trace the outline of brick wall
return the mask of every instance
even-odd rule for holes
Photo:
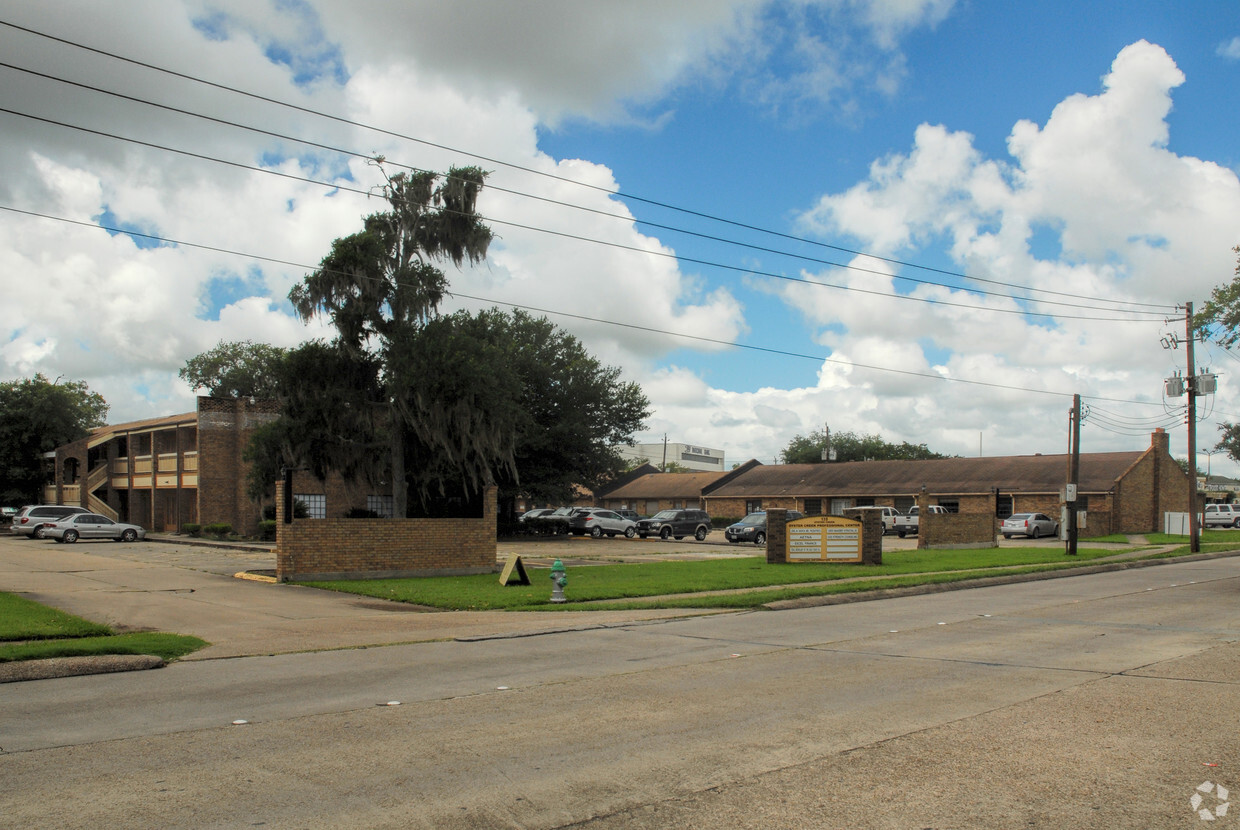
[[[434,519],[300,519],[288,524],[277,518],[277,578],[281,581],[304,581],[338,579],[394,578],[496,572],[497,568],[496,524],[497,490],[492,486],[484,493],[484,512],[482,518]],[[276,486],[277,516],[283,517],[283,491]]]
[[[950,514],[928,513],[922,514],[919,510],[918,549],[948,548],[997,547],[997,535],[996,518],[988,513],[962,513]]]
[[[242,455],[254,430],[278,418],[278,404],[273,401],[257,401],[252,403],[247,399],[226,399],[198,397],[198,516],[201,523],[228,522],[239,534],[256,535],[261,509],[246,496],[246,481],[249,465],[243,461]]]

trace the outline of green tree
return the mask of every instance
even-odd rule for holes
[[[178,374],[187,383],[194,392],[204,388],[208,396],[222,398],[239,398],[248,397],[271,399],[277,396],[276,377],[279,362],[288,350],[247,340],[236,342],[221,341],[215,348],[189,359]]]
[[[839,462],[869,460],[911,460],[943,458],[948,456],[931,451],[924,443],[915,445],[908,442],[894,444],[886,441],[879,435],[859,435],[851,431],[827,433],[826,429],[811,432],[808,436],[795,435],[780,455],[784,464],[817,463],[823,461],[823,451],[829,445],[835,452],[835,460]]]
[[[1193,319],[1193,326],[1198,334],[1215,340],[1226,348],[1230,348],[1240,340],[1240,256],[1235,271],[1236,276],[1228,283],[1214,289],[1210,299],[1198,310]],[[1240,245],[1232,249],[1240,255]]]
[[[1232,348],[1240,339],[1240,256],[1235,271],[1236,276],[1228,283],[1215,288],[1210,298],[1193,317],[1193,325],[1196,334],[1214,340],[1226,348]],[[1222,434],[1213,450],[1223,451],[1234,460],[1240,460],[1240,425],[1224,422],[1218,426]],[[1240,255],[1240,246],[1232,249]]]
[[[286,416],[257,434],[248,455],[254,464],[251,495],[265,493],[287,458],[298,458],[319,476],[332,469],[374,481],[373,471],[387,471],[386,416],[362,402],[373,399],[380,388],[400,406],[399,419],[410,430],[403,444],[410,499],[424,515],[434,514],[442,500],[471,500],[487,483],[499,486],[501,502],[509,506],[522,493],[541,502],[567,501],[575,484],[594,487],[623,469],[623,460],[613,447],[629,443],[649,412],[649,403],[637,384],[620,380],[618,368],[603,366],[573,336],[520,310],[507,314],[494,309],[473,314],[461,312],[431,319],[390,348],[387,363],[363,362],[338,344],[310,343],[290,353],[284,371],[290,390],[281,396]]]
[[[338,452],[357,450],[357,459],[345,467],[359,467],[370,461],[376,439],[386,438],[386,456],[395,516],[408,514],[408,477],[406,465],[406,441],[410,433],[442,427],[443,423],[414,423],[409,416],[419,408],[407,396],[418,386],[400,378],[394,367],[394,357],[435,313],[448,283],[438,263],[475,263],[484,259],[493,234],[476,212],[476,202],[486,174],[478,168],[452,168],[444,178],[429,172],[389,175],[382,191],[390,209],[365,217],[362,231],[336,240],[316,270],[290,291],[290,300],[304,322],[322,313],[330,319],[337,332],[337,345],[363,369],[378,361],[372,396],[351,403],[370,412],[342,412],[349,428],[365,422],[372,430],[352,437],[342,427],[330,430],[342,443]],[[431,445],[451,444],[450,435],[432,435]],[[479,471],[485,481],[490,472]]]
[[[57,447],[85,437],[90,429],[105,425],[109,406],[100,394],[91,391],[85,381],[50,382],[40,373],[33,378],[0,383],[0,502],[11,505],[39,502],[44,479],[42,455]]]

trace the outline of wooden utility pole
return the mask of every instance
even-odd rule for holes
[[[1068,484],[1065,495],[1067,514],[1067,555],[1077,555],[1078,529],[1078,497],[1077,490],[1079,482],[1080,442],[1081,418],[1081,396],[1075,393],[1070,418],[1071,430],[1071,447],[1069,457]]]
[[[1187,425],[1189,497],[1188,505],[1190,540],[1190,552],[1197,553],[1200,549],[1199,527],[1196,508],[1198,504],[1196,458],[1196,417],[1197,375],[1194,356],[1194,347],[1195,337],[1192,328],[1193,305],[1191,301],[1186,303],[1186,314],[1185,318],[1186,332],[1187,372]]]

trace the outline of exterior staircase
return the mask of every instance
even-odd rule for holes
[[[108,466],[106,462],[93,469],[87,476],[85,488],[86,492],[85,507],[92,512],[105,516],[114,521],[119,521],[119,514],[115,510],[96,494],[96,490],[104,486],[108,480]]]

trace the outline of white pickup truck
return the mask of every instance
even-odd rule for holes
[[[918,506],[912,506],[907,514],[897,516],[894,521],[895,530],[898,536],[902,538],[909,534],[917,535],[918,531]],[[930,505],[927,509],[929,513],[949,513],[947,509],[940,505]]]

